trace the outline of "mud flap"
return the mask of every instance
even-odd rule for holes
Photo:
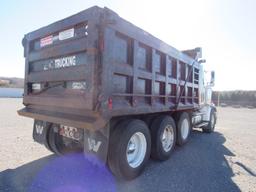
[[[35,141],[41,144],[45,145],[45,147],[51,151],[51,149],[48,142],[48,131],[50,127],[50,123],[44,121],[38,120],[34,120],[33,133],[33,137],[34,141]]]
[[[96,131],[91,131],[87,129],[84,129],[84,138],[83,142],[84,148],[84,153],[85,157],[88,157],[92,155],[95,156],[98,161],[105,164],[107,162],[107,158],[109,141],[109,133],[110,129],[108,123],[105,127]],[[52,151],[51,147],[50,147],[48,138],[49,132],[49,130],[52,124],[44,121],[39,120],[35,120],[34,122],[33,135],[33,139],[37,142],[41,144],[45,145],[45,147]]]
[[[91,154],[95,156],[101,162],[105,164],[107,162],[107,158],[109,141],[109,132],[110,130],[109,125],[108,123],[105,127],[99,130],[95,131],[84,130],[84,149],[85,157],[87,154]]]

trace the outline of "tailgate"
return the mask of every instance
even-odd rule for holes
[[[50,25],[28,34],[23,38],[24,53],[26,61],[24,95],[23,103],[27,107],[19,111],[19,114],[35,118],[39,118],[46,121],[48,116],[56,123],[60,123],[65,119],[65,124],[71,124],[73,118],[73,123],[78,119],[82,122],[82,118],[91,123],[96,118],[94,111],[96,92],[95,67],[97,63],[97,46],[95,43],[98,37],[97,24],[100,12],[100,8],[94,7],[63,20]],[[70,119],[69,123],[66,119]]]

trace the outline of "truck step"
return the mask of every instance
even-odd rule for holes
[[[201,123],[200,123],[194,126],[194,127],[198,128],[208,125],[208,122],[203,122]]]

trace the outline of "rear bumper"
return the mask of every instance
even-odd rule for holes
[[[101,116],[97,114],[86,115],[69,114],[60,112],[56,112],[36,109],[26,107],[18,111],[19,115],[35,119],[53,123],[66,125],[69,126],[80,128],[84,128],[92,131],[101,129],[107,124],[107,120],[102,118]]]

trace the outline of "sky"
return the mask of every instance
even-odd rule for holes
[[[256,90],[256,26],[255,22],[256,18],[256,0],[159,0],[155,1],[147,0],[129,0],[125,1],[117,0],[96,0],[92,1],[80,0],[16,0],[0,1],[0,76],[11,77],[24,77],[24,64],[23,49],[21,42],[25,34],[71,15],[95,5],[112,9],[122,17],[176,48],[182,50],[198,47],[202,47],[203,51],[203,56],[206,60],[205,66],[205,70],[214,70],[216,78],[214,90]]]

